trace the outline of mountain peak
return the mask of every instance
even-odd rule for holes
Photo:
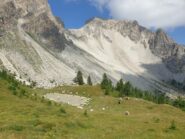
[[[120,29],[124,29],[128,28],[126,29],[133,28],[138,29],[140,31],[148,30],[144,27],[143,27],[140,25],[139,24],[136,20],[120,20],[110,19],[106,19],[97,17],[93,17],[95,18],[92,18],[86,21],[85,24],[86,22],[85,26],[91,27],[89,26],[95,26],[96,28],[101,27],[99,28],[114,29],[119,28],[120,32],[122,30]]]
[[[96,23],[94,24],[99,23],[103,23],[101,22],[106,23],[112,23],[117,24],[115,23],[120,23],[124,24],[125,23],[132,24],[136,26],[137,24],[139,27],[139,23],[135,20],[125,20],[127,19],[123,20],[110,19],[98,17],[93,17],[89,19],[84,23],[87,24],[91,24]]]
[[[95,22],[100,22],[108,20],[109,19],[106,19],[98,17],[93,17],[85,21],[85,24],[89,24]]]
[[[93,82],[98,83],[101,79],[103,73],[107,73],[113,81],[116,81],[123,77],[125,80],[130,81],[137,87],[142,89],[157,88],[153,81],[161,82],[163,80],[169,80],[173,76],[175,80],[182,81],[185,76],[185,61],[185,56],[184,51],[181,46],[177,46],[166,34],[163,30],[159,30],[155,33],[139,25],[137,21],[122,20],[106,19],[95,17],[87,21],[85,26],[80,29],[72,30],[64,29],[62,21],[58,18],[54,17],[46,0],[4,0],[0,6],[0,46],[4,49],[0,50],[0,61],[2,61],[5,68],[28,80],[29,78],[34,81],[37,81],[38,86],[46,86],[55,85],[52,83],[54,79],[56,84],[71,83],[75,75],[75,71],[81,70],[84,74],[84,78],[91,75]],[[178,72],[184,75],[182,76],[178,76]]]
[[[160,29],[157,29],[156,33],[156,37],[158,40],[162,40],[163,42],[163,44],[174,44],[174,43],[173,39],[170,38],[163,29],[159,28]]]

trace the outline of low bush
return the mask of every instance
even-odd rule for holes
[[[59,111],[64,114],[66,114],[66,111],[62,106]]]
[[[176,130],[176,125],[174,119],[172,122],[171,120],[171,124],[169,128],[169,129],[174,130]]]

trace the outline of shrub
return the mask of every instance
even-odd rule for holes
[[[45,100],[44,96],[42,96],[41,101],[42,102],[46,101]]]
[[[53,103],[51,101],[47,101],[47,103],[49,106]]]
[[[13,124],[15,125],[11,125],[9,128],[9,130],[21,131],[25,128],[24,127],[19,125]]]
[[[12,85],[11,85],[7,88],[11,91],[16,91],[16,87]]]
[[[86,109],[84,112],[84,116],[86,116],[87,118],[88,114]]]
[[[169,129],[174,130],[176,130],[176,125],[174,119],[172,122],[171,120],[171,124],[169,128]]]
[[[34,126],[35,127],[43,123],[39,120],[37,119],[36,119],[32,121],[30,121],[30,124]]]
[[[21,89],[20,94],[22,94],[24,97],[26,95],[26,91],[23,89]]]
[[[0,77],[4,79],[7,79],[8,75],[6,70],[2,70],[0,73]]]
[[[61,107],[60,110],[61,113],[66,114],[66,113],[65,109]]]
[[[13,93],[13,95],[17,95],[17,91],[15,90],[11,93]]]
[[[160,121],[160,119],[155,117],[153,119],[154,124],[155,123],[159,123]]]
[[[176,107],[180,108],[185,111],[185,100],[180,97],[178,99],[174,100],[172,105]]]
[[[37,82],[33,81],[32,80],[30,87],[33,88],[37,85]]]
[[[51,130],[52,130],[53,127],[55,127],[55,124],[51,123],[42,123],[42,127],[45,132],[47,132]]]

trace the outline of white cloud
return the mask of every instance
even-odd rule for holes
[[[111,0],[89,0],[90,2],[100,10],[104,10],[102,9],[105,8],[110,1]]]
[[[183,26],[185,26],[185,0],[88,0],[100,10],[105,9],[105,8],[109,10],[111,16],[116,19],[122,19],[137,20],[141,25],[149,27],[158,28],[173,28]]]

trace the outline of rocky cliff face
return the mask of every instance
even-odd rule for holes
[[[74,75],[74,71],[69,67],[59,60],[54,57],[56,56],[49,51],[52,50],[62,51],[65,47],[65,38],[63,34],[63,24],[57,18],[53,16],[48,5],[47,0],[31,0],[33,1],[25,0],[1,0],[0,11],[0,27],[1,31],[0,44],[0,58],[2,62],[2,67],[12,72],[17,74],[17,78],[27,81],[37,81],[37,86],[43,86],[48,87],[67,82],[70,83]]]
[[[166,35],[163,31],[159,29],[155,34],[149,41],[150,45],[150,47],[153,53],[157,56],[161,57],[163,61],[171,72],[176,73],[180,73],[185,72],[185,47],[181,46],[176,43]]]
[[[135,21],[127,21],[105,20],[97,18],[88,21],[86,25],[80,29],[76,30],[68,30],[64,29],[63,24],[59,19],[53,16],[48,5],[47,0],[5,0],[1,0],[0,11],[0,54],[1,68],[4,68],[16,73],[17,77],[27,81],[31,80],[36,81],[38,86],[49,87],[66,83],[70,84],[75,76],[76,71],[81,70],[84,74],[85,79],[89,74],[95,83],[100,81],[103,73],[107,73],[110,78],[115,82],[121,78],[130,81],[137,87],[144,89],[158,89],[164,92],[174,92],[170,87],[163,82],[173,79],[183,83],[185,76],[185,48],[177,44],[171,39],[161,30],[153,32],[141,26]]]
[[[1,33],[0,35],[2,36],[8,31],[12,29],[16,29],[15,28],[17,24],[17,21],[20,15],[20,10],[17,10],[13,2],[11,1],[9,1],[9,2],[1,4],[0,7],[0,27]]]
[[[47,0],[34,0],[30,1],[26,0],[5,0],[1,7],[0,18],[1,16],[1,27],[4,23],[4,27],[1,28],[4,29],[11,29],[12,27],[16,28],[19,21],[19,25],[28,33],[38,41],[40,41],[43,43],[47,44],[48,47],[56,47],[62,49],[60,50],[64,49],[64,45],[65,45],[63,42],[65,39],[61,33],[63,29],[63,23],[55,17],[52,14],[48,5]]]

